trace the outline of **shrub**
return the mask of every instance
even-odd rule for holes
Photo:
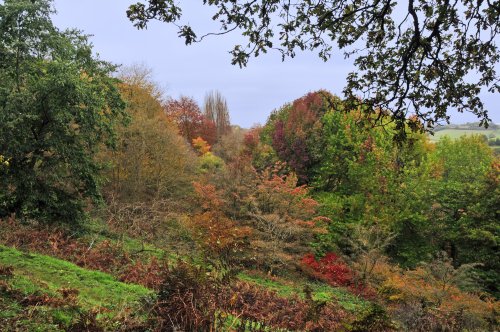
[[[137,259],[134,263],[127,265],[121,273],[120,280],[124,282],[140,284],[144,286],[155,290],[159,290],[160,286],[165,278],[168,271],[168,264],[166,260],[160,261],[154,256],[149,262],[143,262]]]
[[[390,331],[394,331],[396,330],[392,323],[390,318],[385,308],[377,304],[373,304],[361,312],[353,323],[351,329],[352,332],[377,331],[385,332]]]
[[[177,330],[186,331],[207,331],[212,330],[217,323],[218,312],[217,307],[217,296],[221,291],[223,283],[215,278],[202,267],[198,267],[181,261],[179,261],[177,265],[169,270],[161,285],[156,304],[153,307],[153,323],[158,330],[165,331]]]
[[[232,260],[232,256],[246,246],[246,238],[250,233],[250,229],[239,225],[234,221],[226,216],[224,211],[226,204],[225,200],[221,198],[221,193],[216,190],[215,186],[208,184],[203,184],[195,182],[194,186],[197,197],[197,201],[202,210],[191,217],[188,221],[188,225],[196,242],[203,252],[208,258],[214,258],[229,262]]]
[[[317,260],[313,253],[308,254],[303,257],[301,261],[306,268],[306,272],[308,269],[314,277],[324,281],[334,286],[348,286],[352,284],[354,272],[342,261],[338,255],[330,252],[323,257]]]
[[[273,331],[277,329],[307,331],[336,331],[341,330],[344,324],[351,321],[352,317],[346,312],[335,304],[312,300],[310,292],[308,297],[306,291],[306,301],[297,297],[287,298],[281,297],[274,291],[259,288],[254,285],[243,282],[239,282],[232,286],[230,292],[224,302],[226,310],[235,316],[240,318],[244,325],[250,325],[249,322],[258,322],[263,331],[267,328]]]
[[[463,268],[455,268],[447,261],[439,258],[435,261],[412,270],[403,272],[396,269],[392,271],[385,271],[385,279],[378,292],[387,302],[392,315],[405,330],[432,331],[459,331],[496,330],[498,326],[498,318],[499,306],[498,302],[483,296],[463,291],[458,288],[466,279],[461,272]]]

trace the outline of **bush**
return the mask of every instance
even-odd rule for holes
[[[438,259],[431,263],[423,265],[413,270],[403,272],[396,269],[392,271],[385,271],[385,280],[379,289],[379,294],[386,300],[392,316],[404,330],[431,331],[477,331],[496,330],[498,326],[498,318],[499,306],[498,302],[486,297],[460,290],[457,286],[462,285],[466,279],[462,272],[463,268],[454,268],[448,260]]]
[[[179,330],[184,331],[206,331],[213,330],[219,320],[219,315],[217,299],[217,295],[221,292],[224,285],[223,280],[217,280],[206,269],[179,261],[177,265],[169,270],[160,288],[157,301],[153,308],[153,323],[158,330],[175,331]]]
[[[333,286],[348,286],[352,284],[354,273],[341,259],[337,254],[329,252],[323,257],[317,260],[314,254],[306,254],[301,261],[307,272],[308,271],[316,278],[326,282]]]

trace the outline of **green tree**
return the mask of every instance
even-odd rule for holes
[[[439,170],[438,177],[428,192],[433,201],[433,208],[429,219],[434,221],[432,229],[432,240],[440,245],[442,250],[446,250],[456,266],[469,263],[481,263],[481,276],[487,289],[498,294],[499,268],[498,264],[500,235],[498,205],[500,201],[498,161],[494,161],[493,152],[479,134],[473,136],[463,136],[456,140],[445,138],[440,140],[432,157],[437,165]]]
[[[500,4],[499,0],[474,2],[466,0],[452,2],[445,0],[428,1],[420,0],[399,1],[393,0],[332,1],[326,0],[311,0],[292,2],[273,0],[251,1],[204,1],[203,5],[215,7],[215,13],[211,18],[221,26],[219,31],[200,34],[189,25],[182,22],[182,5],[173,0],[149,0],[130,5],[127,15],[137,28],[146,28],[149,21],[154,19],[175,24],[179,29],[178,34],[188,44],[198,42],[211,35],[219,35],[240,31],[247,45],[237,45],[231,50],[233,64],[246,65],[251,56],[257,56],[270,50],[278,50],[283,58],[295,56],[298,49],[316,51],[325,62],[336,49],[344,53],[345,57],[354,57],[355,70],[349,74],[344,92],[348,100],[355,105],[359,104],[359,97],[363,97],[363,104],[367,106],[367,114],[372,114],[379,109],[387,109],[395,122],[399,133],[404,136],[408,122],[406,115],[412,113],[432,127],[436,122],[450,119],[448,113],[451,108],[476,114],[484,126],[491,121],[480,97],[482,89],[492,92],[500,91],[499,76],[495,70],[500,58],[497,45],[500,28]],[[369,119],[381,120],[380,116]],[[425,127],[412,127],[419,130]]]
[[[85,205],[88,201],[100,202],[100,189],[99,164],[95,162],[94,157],[101,144],[113,145],[115,121],[123,115],[124,105],[116,85],[117,80],[110,77],[115,67],[94,57],[88,37],[75,30],[60,31],[52,24],[50,16],[53,12],[50,0],[34,0],[30,1],[6,0],[0,6],[0,117],[0,154],[9,160],[10,167],[1,170],[0,216],[15,213],[19,216],[49,221],[75,222],[82,219]]]

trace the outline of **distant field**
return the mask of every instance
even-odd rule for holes
[[[493,134],[498,138],[500,138],[500,129],[492,130],[493,129],[481,130],[477,130],[455,129],[445,129],[435,133],[433,136],[431,134],[430,137],[431,141],[438,141],[441,137],[445,136],[449,136],[451,138],[458,138],[464,135],[471,135],[476,134],[490,136],[488,135]]]

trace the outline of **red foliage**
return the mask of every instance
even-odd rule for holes
[[[198,129],[199,136],[201,137],[211,145],[215,144],[217,141],[217,129],[216,124],[212,121],[208,119],[203,115],[203,119],[202,121],[201,128]]]
[[[244,145],[248,152],[252,152],[256,149],[259,144],[260,138],[260,134],[263,128],[259,127],[253,127],[245,134],[244,139]]]
[[[179,129],[179,133],[191,143],[194,138],[201,137],[211,145],[215,144],[217,137],[217,132],[215,124],[204,116],[195,100],[188,97],[182,96],[179,100],[169,99],[164,106],[165,111],[169,118],[176,123]]]
[[[220,198],[221,194],[217,190],[214,185],[210,184],[205,184],[198,182],[193,182],[193,186],[196,194],[196,198],[197,202],[205,211],[209,210],[210,211],[220,211],[225,203],[221,197]]]
[[[301,262],[309,269],[312,269],[313,276],[334,286],[348,286],[352,284],[353,278],[353,271],[341,260],[339,256],[334,253],[328,253],[318,261],[313,254],[308,254],[303,257]]]
[[[159,262],[157,258],[153,257],[149,262],[145,263],[139,260],[136,261],[132,264],[127,265],[122,273],[119,280],[124,282],[140,284],[144,286],[155,290],[159,290],[160,286],[165,279],[168,272],[168,265],[166,261]]]
[[[310,149],[311,139],[321,126],[319,119],[324,108],[324,102],[320,91],[314,93],[310,93],[305,96],[294,101],[288,110],[287,116],[285,120],[278,120],[274,125],[274,131],[272,134],[272,145],[279,157],[290,165],[292,169],[298,176],[300,181],[304,184],[308,179],[308,169],[314,162]]]

